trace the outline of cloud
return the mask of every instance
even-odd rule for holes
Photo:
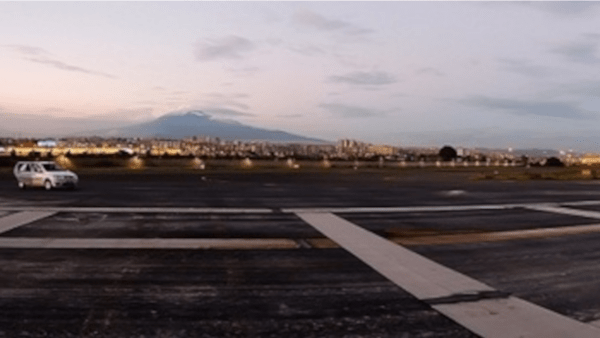
[[[531,77],[543,77],[549,75],[549,69],[546,67],[532,65],[531,62],[525,60],[509,59],[502,58],[497,60],[501,63],[501,67],[506,70],[512,72]]]
[[[568,93],[575,94],[583,95],[585,96],[600,97],[600,81],[585,81],[578,84],[572,85],[568,87],[571,87],[566,89]]]
[[[241,109],[247,110],[250,109],[250,106],[246,104],[232,100],[219,100],[218,103],[219,106],[228,106],[235,107]]]
[[[322,55],[326,52],[321,48],[317,46],[311,45],[303,45],[301,46],[290,46],[288,49],[293,52],[306,56]]]
[[[238,36],[232,35],[218,39],[208,39],[198,42],[196,46],[195,53],[196,59],[200,61],[209,61],[221,59],[242,59],[244,53],[248,53],[256,48],[255,44],[249,40]]]
[[[113,110],[113,111],[100,114],[91,115],[86,117],[91,120],[106,120],[128,122],[138,122],[152,119],[153,115],[154,109],[149,107],[141,107],[139,108],[128,108]]]
[[[118,78],[112,75],[102,72],[95,71],[77,66],[71,65],[53,58],[51,54],[42,48],[24,45],[6,45],[4,46],[20,54],[24,60],[50,66],[61,70],[84,73],[91,75],[95,75],[113,79]]]
[[[561,55],[571,62],[590,64],[600,63],[600,59],[596,55],[596,51],[598,48],[598,38],[593,34],[584,34],[583,37],[586,38],[582,41],[574,42],[570,42],[558,47],[551,49],[550,52]]]
[[[62,108],[52,107],[47,107],[49,108],[41,109],[40,112],[45,114],[50,113],[50,114],[55,113],[63,113],[67,112],[66,110]]]
[[[487,96],[473,96],[466,99],[459,100],[460,103],[484,109],[504,111],[511,114],[523,116],[527,115],[531,115],[547,117],[555,117],[574,120],[585,120],[595,118],[591,113],[580,108],[575,103],[569,102],[535,101],[527,101],[485,97]]]
[[[598,33],[585,33],[581,35],[586,38],[596,40],[600,39],[600,34]]]
[[[331,32],[336,31],[341,32],[347,35],[362,35],[372,33],[373,31],[369,29],[365,29],[345,21],[328,19],[321,15],[309,10],[303,9],[295,12],[292,18],[293,22],[299,25],[313,28],[322,31],[329,31]]]
[[[18,45],[13,44],[9,45],[5,45],[3,46],[11,49],[13,49],[12,50],[24,55],[33,55],[31,56],[45,55],[49,54],[48,52],[41,48],[32,46],[24,45]]]
[[[596,80],[596,81],[587,80],[585,81],[576,82],[574,83],[562,84],[551,89],[544,91],[543,94],[548,97],[556,97],[564,95],[572,95],[579,96],[596,98],[600,97],[600,81]]]
[[[397,93],[393,93],[388,96],[391,98],[395,98],[406,97],[410,96],[408,94],[401,92],[395,92]]]
[[[205,95],[207,96],[217,98],[227,98],[231,99],[242,98],[248,98],[249,96],[248,94],[244,93],[235,93],[227,94],[212,92],[214,93],[209,93]]]
[[[231,72],[236,76],[241,77],[247,77],[252,76],[257,73],[261,69],[258,67],[253,66],[250,66],[246,67],[240,67],[236,68],[232,67],[226,69]]]
[[[255,116],[254,114],[243,112],[238,111],[233,109],[223,108],[214,108],[208,107],[206,108],[199,109],[202,110],[202,111],[212,115],[233,116]]]
[[[347,118],[357,118],[376,117],[380,117],[386,114],[384,112],[373,109],[365,108],[357,106],[353,106],[340,104],[328,103],[323,103],[318,106],[327,110],[331,113],[337,116]]]
[[[386,72],[362,72],[359,71],[337,76],[330,76],[328,81],[339,83],[347,83],[355,85],[386,85],[396,83],[397,79],[391,74]]]
[[[418,70],[417,70],[416,74],[421,75],[425,74],[429,74],[434,75],[440,77],[444,77],[445,75],[444,73],[434,68],[430,67],[425,67],[427,68],[422,68]]]
[[[250,106],[244,103],[239,101],[245,99],[249,97],[249,95],[244,93],[234,93],[226,94],[215,92],[202,95],[208,98],[207,100],[203,102],[204,105],[212,107],[222,107],[220,108],[233,107],[239,109],[245,110],[249,110]]]
[[[569,17],[583,15],[587,15],[596,8],[600,5],[600,3],[596,2],[588,1],[528,1],[524,2],[513,2],[516,4],[528,6],[550,13],[565,17]]]
[[[289,114],[287,115],[279,115],[276,117],[283,118],[299,118],[303,116],[302,114]]]

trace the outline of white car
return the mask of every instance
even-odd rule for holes
[[[24,189],[27,187],[42,187],[48,190],[61,187],[75,189],[78,183],[78,176],[74,173],[68,170],[64,169],[54,162],[50,161],[20,161],[15,166],[13,172],[18,182],[19,188]]]

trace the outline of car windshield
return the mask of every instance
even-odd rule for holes
[[[57,164],[53,163],[49,163],[47,164],[43,164],[44,169],[47,171],[63,171],[64,169]]]

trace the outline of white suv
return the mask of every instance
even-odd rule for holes
[[[24,189],[27,187],[32,186],[44,187],[46,190],[50,190],[54,188],[62,187],[74,189],[77,185],[78,181],[78,176],[74,173],[68,170],[64,169],[54,162],[48,161],[20,161],[15,166],[13,172],[18,182],[19,188]]]

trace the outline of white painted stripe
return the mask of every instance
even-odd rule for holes
[[[295,249],[299,247],[296,241],[288,239],[182,239],[178,238],[168,239],[157,239],[159,238],[145,239],[136,238],[128,239],[119,239],[95,238],[91,239],[71,238],[9,238],[5,237],[0,239],[0,248],[39,249],[188,249],[192,250],[201,249],[234,249],[238,250],[242,249]]]
[[[298,216],[367,264],[399,286],[419,299],[426,301],[441,298],[495,291],[491,287],[469,277],[447,268],[378,236],[335,215],[323,213],[297,213]],[[441,304],[433,303],[432,307],[451,318],[468,329],[484,337],[498,338],[511,337],[545,337],[552,338],[567,337],[600,337],[600,330],[594,327],[560,315],[548,310],[514,297],[499,299],[490,299]]]
[[[600,219],[600,212],[591,211],[568,208],[543,205],[531,205],[526,207],[527,209],[547,212],[563,214],[596,219]]]
[[[245,213],[272,213],[273,209],[259,208],[192,208],[158,207],[0,207],[0,210],[13,211],[41,211],[64,212],[116,213],[191,213]]]
[[[420,299],[447,297],[459,293],[471,293],[481,291],[494,291],[491,287],[452,270],[423,257],[405,248],[376,235],[333,214],[319,213],[314,214],[298,213],[299,217],[386,277]]]
[[[503,204],[475,205],[420,206],[408,207],[343,207],[321,208],[285,208],[281,210],[284,213],[393,213],[416,212],[459,211],[480,210],[499,210],[521,208],[528,208],[533,210],[537,208],[556,207],[560,205],[580,206],[589,205],[599,205],[600,201],[573,201],[575,202],[545,203],[525,203]],[[188,208],[174,207],[75,207],[41,206],[34,207],[24,206],[2,206],[0,211],[42,211],[65,212],[71,212],[118,213],[251,213],[256,214],[269,213],[273,213],[273,209],[263,208],[196,208],[192,207]]]
[[[584,201],[566,202],[560,203],[561,205],[578,206],[594,205],[598,205],[600,204],[600,200],[587,200],[589,201]]]
[[[432,307],[482,337],[499,338],[533,337],[540,338],[559,338],[572,337],[585,338],[600,337],[600,328],[577,321],[536,305],[515,297],[510,297],[505,299],[491,299],[453,304],[447,304],[433,305]]]
[[[494,205],[466,205],[444,206],[426,206],[404,207],[359,207],[337,208],[296,208],[282,209],[282,212],[287,213],[367,213],[392,213],[415,212],[456,211],[481,210],[499,210],[519,208],[523,207],[528,204],[498,204]]]
[[[55,211],[26,211],[13,214],[0,218],[0,233],[6,232],[18,227],[35,221],[41,219],[48,217],[56,213]]]

